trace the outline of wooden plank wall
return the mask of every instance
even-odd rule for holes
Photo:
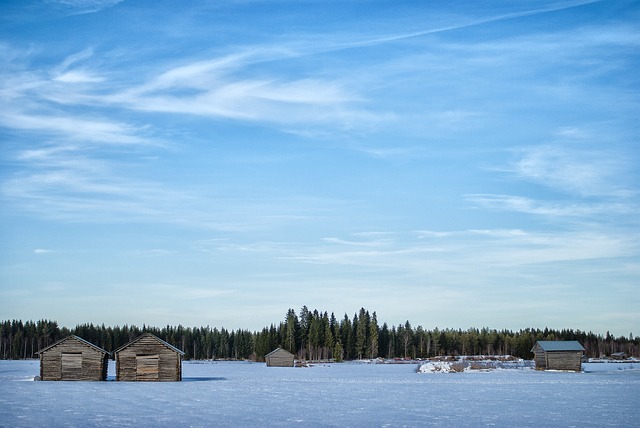
[[[61,375],[63,379],[74,379],[74,380],[82,378],[82,362],[83,364],[82,352],[76,352],[72,353],[68,352],[61,352]]]
[[[136,380],[147,381],[157,381],[159,378],[160,369],[159,360],[159,355],[137,355],[136,358]]]
[[[543,370],[547,368],[546,358],[546,354],[545,352],[540,345],[536,343],[534,347],[534,356],[535,368],[538,370]]]
[[[562,370],[581,371],[581,363],[582,351],[555,351],[546,353],[546,368],[554,370]]]
[[[173,350],[165,346],[152,337],[143,337],[122,349],[116,353],[116,381],[134,381],[139,380],[152,381],[178,381],[182,380],[181,360],[181,355]],[[157,358],[157,375],[152,375],[150,365],[152,358]],[[140,375],[138,375],[138,361],[148,366],[142,369]],[[146,358],[136,358],[141,356]]]

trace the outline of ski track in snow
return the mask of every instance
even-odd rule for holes
[[[0,427],[62,426],[67,427],[197,427],[282,426],[389,427],[453,426],[462,427],[489,426],[517,426],[521,427],[572,426],[637,426],[640,416],[638,401],[640,389],[640,370],[614,370],[583,373],[541,372],[528,369],[501,370],[478,372],[427,374],[417,373],[414,364],[342,364],[320,365],[307,368],[267,368],[264,364],[236,362],[185,362],[183,366],[183,382],[163,383],[109,382],[30,382],[39,372],[39,361],[0,361]],[[113,380],[115,370],[111,361],[108,379]]]

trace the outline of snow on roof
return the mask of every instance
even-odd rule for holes
[[[577,341],[536,341],[544,351],[585,351],[584,347]]]

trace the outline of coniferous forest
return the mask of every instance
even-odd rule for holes
[[[640,357],[640,337],[616,337],[577,330],[561,330],[530,328],[514,331],[483,328],[426,330],[420,326],[413,327],[409,321],[397,326],[379,322],[376,314],[362,308],[350,318],[346,313],[340,320],[331,313],[310,310],[305,306],[297,313],[292,309],[288,310],[283,321],[264,328],[260,331],[228,330],[224,328],[171,326],[160,327],[142,326],[111,326],[87,324],[78,325],[74,328],[60,327],[56,321],[46,320],[33,321],[7,320],[0,323],[0,359],[23,359],[36,358],[38,351],[71,334],[78,336],[110,352],[117,349],[144,332],[149,332],[185,352],[186,360],[245,359],[263,361],[266,354],[279,347],[294,353],[300,360],[333,360],[338,361],[379,358],[390,359],[412,359],[442,356],[471,355],[509,355],[526,359],[532,359],[531,349],[536,340],[578,340],[584,347],[586,357],[602,357],[621,352],[629,356]]]

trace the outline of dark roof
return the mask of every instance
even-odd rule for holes
[[[290,353],[290,352],[279,347],[278,348],[267,354],[264,356],[266,357],[270,356],[276,353],[283,353],[288,354],[293,357],[294,357],[294,354]]]
[[[37,352],[37,355],[47,351],[52,348],[70,339],[74,339],[95,350],[102,353],[106,354],[110,354],[109,352],[79,337],[74,335],[70,335],[58,341],[53,344],[46,347]]]
[[[114,353],[117,353],[133,344],[141,339],[146,337],[150,337],[154,339],[160,343],[173,351],[183,355],[186,353],[173,346],[154,335],[150,333],[144,333],[126,344],[115,350]]]
[[[537,341],[537,342],[543,350],[548,352],[559,351],[585,351],[584,347],[577,341]]]

